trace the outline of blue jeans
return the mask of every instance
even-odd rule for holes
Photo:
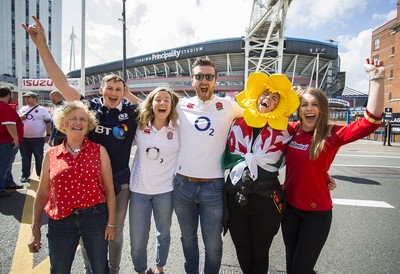
[[[130,226],[131,252],[132,259],[135,271],[139,273],[147,270],[147,249],[151,220],[152,210],[155,219],[156,237],[156,246],[155,250],[156,264],[158,266],[165,266],[169,251],[171,238],[170,233],[171,222],[173,210],[172,191],[170,192],[154,195],[149,195],[132,192],[130,194],[129,219]]]
[[[12,176],[11,169],[12,171],[12,165],[15,159],[15,156],[18,151],[18,149],[14,148],[14,144],[10,143],[5,143],[7,144],[0,144],[0,192],[1,192],[5,191],[5,187],[10,186],[15,183],[14,182]]]
[[[72,213],[67,217],[57,220],[48,219],[48,232],[47,236],[48,240],[51,269],[51,274],[69,274],[71,271],[71,267],[79,241],[81,236],[89,258],[93,273],[96,274],[102,274],[109,273],[108,260],[107,262],[108,243],[105,239],[105,230],[108,218],[107,207],[105,203],[101,203],[89,208]]]
[[[31,166],[32,154],[34,155],[35,161],[35,168],[37,176],[40,176],[43,158],[45,138],[23,138],[23,141],[21,142],[20,149],[22,165],[22,178],[29,178],[31,173]]]
[[[109,241],[109,260],[110,274],[119,273],[123,247],[123,232],[126,215],[128,207],[130,192],[129,188],[129,184],[121,184],[121,190],[116,197],[116,220],[115,224],[116,232],[115,239]],[[86,273],[90,273],[90,264],[88,256],[84,246],[81,246],[81,249],[84,262],[85,268]]]
[[[222,254],[222,241],[221,234],[222,230],[223,206],[224,179],[222,178],[211,180],[208,182],[194,183],[182,178],[176,174],[173,181],[174,186],[173,197],[174,206],[181,231],[181,238],[185,260],[185,271],[189,274],[199,274],[199,256],[198,237],[197,233],[199,220],[200,219],[201,230],[205,247],[205,260],[204,273],[211,274],[218,274],[220,269]]]

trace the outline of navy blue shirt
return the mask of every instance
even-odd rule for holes
[[[98,143],[105,147],[109,155],[112,167],[113,174],[123,170],[129,167],[130,154],[132,145],[134,139],[137,126],[137,114],[136,110],[137,106],[132,104],[124,99],[117,108],[111,109],[107,108],[103,103],[102,98],[95,98],[90,101],[90,108],[96,112],[96,116],[99,122],[99,123],[95,129],[89,133],[88,138],[92,141]]]
[[[53,141],[54,146],[62,144],[63,141],[66,137],[66,135],[57,129],[52,120],[51,125],[51,129],[52,131],[50,136],[50,140],[54,140]],[[58,107],[62,106],[64,103],[64,101],[60,101],[55,104],[57,108]]]

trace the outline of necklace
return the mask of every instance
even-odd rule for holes
[[[83,143],[83,141],[80,147],[75,149],[72,149],[70,145],[69,146],[68,142],[66,142],[67,146],[72,152],[74,155],[77,155],[81,150]]]

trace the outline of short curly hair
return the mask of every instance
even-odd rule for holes
[[[79,109],[83,110],[87,113],[88,117],[88,131],[84,134],[88,134],[89,131],[93,130],[97,126],[98,122],[96,118],[96,116],[94,112],[90,110],[88,104],[78,100],[74,101],[70,101],[66,102],[61,106],[57,108],[56,109],[53,115],[53,122],[56,128],[60,131],[64,133],[65,133],[63,126],[68,119],[68,118],[72,111],[79,110]]]

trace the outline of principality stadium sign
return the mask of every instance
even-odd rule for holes
[[[182,56],[186,55],[200,52],[204,50],[205,49],[201,46],[197,46],[199,47],[193,47],[178,49],[173,49],[173,50],[156,53],[149,55],[144,56],[137,58],[134,59],[134,63],[152,62],[162,60],[162,61],[166,61],[171,59],[173,60],[177,59]]]
[[[23,79],[22,82],[22,89],[33,90],[43,90],[41,91],[47,90],[51,90],[56,89],[55,85],[51,79]],[[79,88],[80,80],[79,78],[72,78],[68,79],[68,81],[71,85],[77,88]]]

